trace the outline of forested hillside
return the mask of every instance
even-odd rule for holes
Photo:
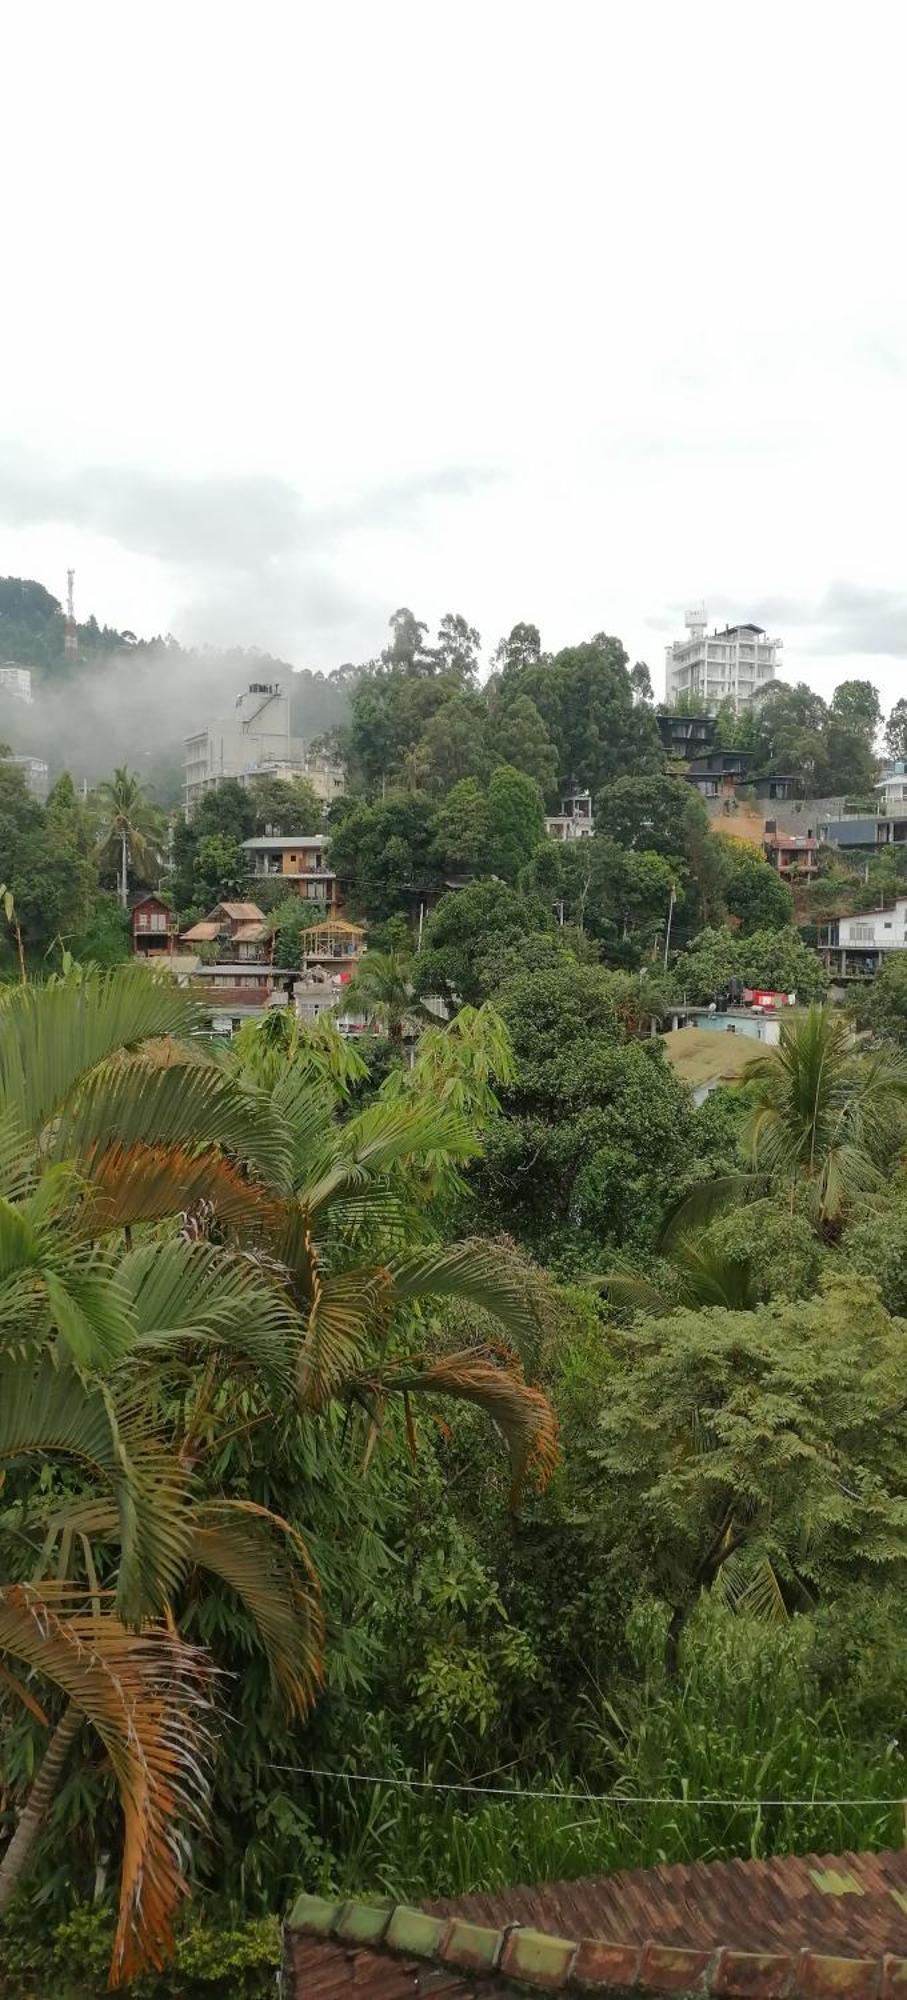
[[[142,2000],[236,2000],[272,1990],[277,1920],[299,1888],[417,1898],[673,1860],[892,1846],[903,1837],[907,1480],[907,955],[832,1007],[814,929],[826,911],[901,891],[904,850],[854,865],[821,851],[815,880],[789,882],[705,802],[663,750],[646,671],[604,632],[547,655],[533,626],[516,626],[481,680],[479,634],[452,614],[435,635],[402,609],[382,655],[324,684],[343,691],[350,785],[324,826],[346,913],[365,925],[367,949],[337,1008],[369,1023],[357,1042],[275,1007],[221,1044],[193,992],[124,959],[129,925],[117,891],[160,883],[182,927],[228,897],[260,896],[288,967],[318,906],[248,872],[243,841],[319,823],[320,805],[304,781],[226,782],[172,825],[129,759],[82,797],[65,772],[42,807],[0,760],[0,1295],[0,1986],[18,2000],[72,1979],[74,2000],[100,1993],[109,1970]],[[804,717],[800,690],[776,689],[747,731],[763,769],[813,757],[803,782],[874,783],[879,715],[855,682]],[[797,994],[780,1036],[697,1105],[672,1060],[671,1009],[752,986]],[[591,794],[593,834],[557,842],[545,820],[576,787]],[[146,654],[120,633],[102,669],[115,678]]]
[[[294,667],[258,649],[184,648],[172,635],[148,637],[99,625],[94,616],[77,625],[77,652],[66,654],[63,608],[40,583],[0,577],[0,664],[18,664],[32,670],[34,705],[30,710],[0,689],[0,738],[14,749],[47,759],[53,778],[67,768],[79,783],[95,784],[121,762],[134,762],[161,808],[173,808],[181,798],[184,736],[230,715],[237,695],[253,679],[279,680],[290,688],[292,732],[311,743],[344,726],[348,716],[349,670],[327,674]]]

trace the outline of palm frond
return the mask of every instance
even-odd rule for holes
[[[83,1260],[73,1258],[63,1265],[62,1273],[44,1267],[41,1273],[41,1282],[47,1298],[51,1321],[64,1342],[72,1360],[78,1367],[93,1372],[104,1372],[128,1354],[134,1343],[134,1327],[128,1298],[119,1276],[106,1262],[91,1257]]]
[[[129,1622],[168,1602],[184,1558],[186,1532],[184,1481],[172,1459],[162,1450],[139,1407],[117,1407],[106,1387],[88,1387],[74,1369],[56,1365],[46,1354],[38,1362],[7,1357],[0,1360],[0,1464],[57,1456],[72,1459],[110,1491],[117,1509],[122,1554],[118,1588],[118,1613]]]
[[[81,1079],[121,1048],[133,1047],[153,1037],[186,1034],[197,1024],[198,1010],[173,982],[162,983],[150,978],[146,968],[134,965],[107,972],[84,971],[79,978],[17,988],[0,1012],[0,1102],[29,1139],[37,1138],[49,1119],[58,1111]]]
[[[727,1251],[707,1241],[687,1236],[675,1240],[672,1252],[673,1261],[680,1276],[685,1302],[695,1306],[722,1306],[734,1311],[754,1311],[759,1303],[759,1294],[751,1259],[742,1252]]]
[[[83,1598],[63,1584],[0,1587],[0,1648],[58,1689],[85,1715],[105,1746],[117,1784],[126,1832],[111,1979],[116,1984],[151,1966],[159,1968],[172,1948],[174,1916],[188,1888],[178,1857],[180,1824],[203,1821],[207,1803],[206,1730],[211,1701],[211,1672],[198,1652],[186,1646],[167,1628],[128,1631],[112,1613],[85,1610]]]
[[[214,1149],[199,1153],[181,1145],[150,1145],[140,1141],[126,1146],[117,1141],[102,1151],[96,1151],[81,1165],[85,1194],[75,1225],[81,1234],[95,1237],[138,1223],[155,1222],[195,1208],[201,1200],[212,1203],[219,1222],[227,1227],[278,1229],[281,1209],[266,1193]]]
[[[376,1102],[338,1131],[334,1161],[321,1178],[299,1192],[312,1216],[327,1208],[336,1197],[364,1189],[374,1177],[384,1177],[391,1168],[406,1160],[426,1166],[470,1159],[481,1150],[480,1143],[467,1121],[451,1112],[402,1099],[390,1102]]]
[[[270,1668],[272,1681],[291,1713],[302,1719],[308,1714],[323,1680],[324,1621],[317,1578],[301,1535],[280,1516],[249,1501],[232,1500],[204,1503],[195,1510],[188,1560],[220,1578],[236,1594],[252,1618]]]
[[[678,1237],[704,1227],[734,1203],[754,1199],[767,1185],[766,1176],[752,1173],[731,1173],[698,1183],[675,1203],[663,1219],[656,1246],[661,1251],[669,1250]]]
[[[661,1318],[674,1309],[678,1302],[641,1274],[629,1269],[616,1266],[605,1273],[584,1281],[599,1289],[614,1303],[632,1311],[649,1313]]]
[[[719,1568],[713,1587],[714,1594],[737,1615],[749,1615],[764,1623],[783,1623],[788,1621],[789,1614],[776,1568],[767,1556],[754,1559],[745,1549],[733,1552]]]
[[[302,1405],[319,1410],[365,1362],[369,1345],[382,1320],[388,1320],[392,1304],[388,1272],[374,1267],[323,1276],[315,1270],[314,1295],[297,1364],[297,1391]]]
[[[517,1371],[499,1355],[488,1349],[462,1351],[444,1356],[418,1369],[411,1365],[380,1371],[371,1384],[378,1389],[433,1394],[467,1401],[485,1412],[500,1430],[509,1451],[511,1472],[511,1505],[516,1505],[525,1482],[531,1477],[544,1487],[558,1463],[558,1424],[552,1407],[542,1392],[528,1385]]]
[[[389,1267],[394,1300],[400,1302],[420,1298],[453,1297],[479,1307],[497,1319],[505,1330],[516,1340],[530,1338],[538,1332],[537,1318],[525,1286],[506,1267],[492,1245],[475,1239],[420,1252],[392,1262]]]
[[[177,1239],[143,1244],[123,1256],[118,1266],[118,1281],[130,1300],[138,1349],[163,1351],[192,1341],[220,1347],[235,1355],[244,1355],[287,1385],[291,1382],[302,1335],[302,1323],[283,1289],[246,1256],[202,1242],[190,1243]]]
[[[58,1119],[51,1141],[51,1156],[83,1163],[102,1156],[113,1142],[126,1149],[138,1146],[187,1147],[202,1151],[217,1145],[277,1189],[287,1187],[290,1159],[289,1137],[283,1123],[265,1095],[239,1087],[219,1065],[199,1062],[194,1056],[184,1060],[163,1063],[148,1054],[115,1058],[96,1069]]]
[[[15,1110],[11,1107],[4,1107],[0,1112],[0,1195],[11,1202],[21,1199],[29,1190],[33,1183],[33,1171],[26,1137]]]

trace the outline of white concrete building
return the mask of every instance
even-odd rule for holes
[[[831,975],[843,979],[872,977],[886,953],[907,950],[907,898],[899,898],[890,906],[835,919],[818,927],[818,951]]]
[[[33,701],[31,671],[10,662],[0,665],[0,690],[10,693],[30,706]]]
[[[303,776],[305,762],[303,741],[290,736],[290,697],[280,683],[254,683],[236,699],[233,715],[225,721],[214,723],[185,740],[184,775],[184,801],[187,817],[192,805],[227,777],[246,783],[258,776],[293,778]]]
[[[583,837],[591,836],[594,832],[594,821],[591,794],[587,791],[568,794],[561,799],[559,814],[545,817],[545,830],[548,837],[559,842],[570,842]]]
[[[781,639],[769,639],[762,627],[748,622],[707,633],[705,606],[699,605],[684,614],[688,638],[670,644],[666,650],[665,694],[669,706],[680,696],[695,702],[699,713],[712,716],[728,701],[737,715],[751,707],[776,679]]]
[[[878,810],[881,815],[907,813],[907,763],[902,759],[896,759],[887,765],[884,776],[875,788],[878,795]]]
[[[42,804],[47,798],[49,789],[49,765],[44,759],[21,753],[7,754],[5,759],[21,771],[29,791]]]

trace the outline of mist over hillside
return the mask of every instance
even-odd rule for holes
[[[0,661],[31,668],[34,701],[31,706],[0,689],[0,740],[15,751],[46,758],[53,778],[65,767],[77,783],[92,783],[126,761],[154,788],[159,804],[175,803],[180,791],[183,737],[227,716],[249,679],[279,680],[290,687],[293,733],[310,742],[346,722],[352,669],[341,669],[325,677],[253,649],[184,648],[170,636],[138,641],[133,634],[99,626],[94,618],[77,626],[78,653],[65,652],[65,621],[61,606],[39,583],[0,577]]]

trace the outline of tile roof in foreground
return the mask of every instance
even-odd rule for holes
[[[283,1982],[284,2000],[337,2000],[347,1994],[367,2000],[442,2000],[499,2000],[524,1994],[711,1995],[717,2000],[907,2000],[907,1852],[901,1852],[673,1866],[453,1898],[422,1907],[300,1896],[286,1925]]]

